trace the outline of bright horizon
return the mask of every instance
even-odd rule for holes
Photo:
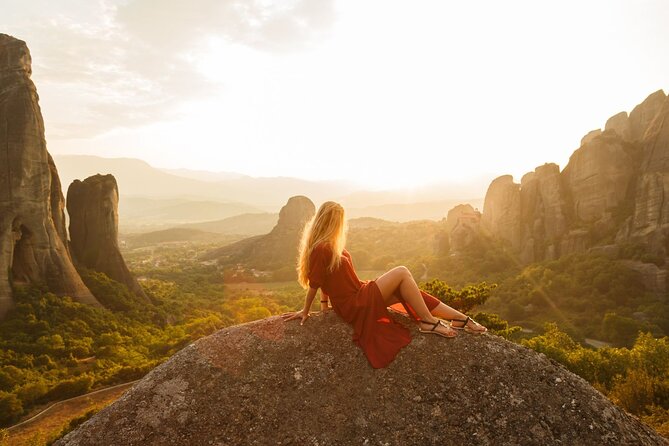
[[[147,0],[100,1],[68,0],[58,4],[42,0],[3,5],[0,30],[27,42],[33,58],[33,78],[39,91],[49,151],[54,155],[73,154],[139,158],[158,168],[238,172],[253,176],[285,176],[309,179],[343,179],[371,188],[409,187],[438,182],[467,182],[511,173],[518,182],[523,174],[548,161],[564,166],[586,132],[603,127],[608,116],[630,110],[657,89],[667,90],[669,75],[669,4],[664,1],[604,1],[544,3],[529,1],[449,3],[432,1],[396,2],[337,0],[243,1],[232,3],[204,0],[186,6],[177,0],[162,1],[158,10]]]

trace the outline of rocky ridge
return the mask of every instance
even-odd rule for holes
[[[313,315],[304,326],[274,317],[223,329],[190,345],[144,377],[123,396],[55,444],[60,445],[196,445],[287,444],[454,445],[468,444],[487,445],[623,445],[663,445],[668,443],[640,421],[622,411],[582,379],[543,355],[493,335],[460,334],[455,340],[420,334],[404,315],[392,314],[393,319],[411,328],[413,340],[386,369],[372,369],[361,350],[351,342],[351,328],[333,313]]]
[[[604,130],[598,129],[587,134],[562,171],[556,164],[548,163],[525,175],[518,185],[509,174],[493,180],[487,191],[482,216],[481,227],[486,233],[506,242],[523,263],[554,259],[570,253],[583,252],[600,246],[633,244],[642,246],[652,255],[663,258],[669,255],[669,205],[664,198],[669,186],[669,98],[661,89],[649,96],[629,113],[621,112],[607,120]]]

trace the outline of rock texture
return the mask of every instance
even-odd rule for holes
[[[618,207],[627,197],[627,192],[635,171],[635,155],[629,146],[615,131],[608,131],[599,137],[583,145],[572,154],[567,165],[561,174],[572,198],[572,211],[576,220],[583,222],[592,222],[602,219],[606,213]]]
[[[97,174],[87,178],[83,181],[75,180],[69,187],[67,193],[67,209],[69,217],[69,231],[71,239],[70,247],[74,259],[77,266],[81,266],[105,273],[110,278],[124,284],[136,295],[143,298],[147,298],[142,288],[130,272],[120,252],[118,241],[118,204],[119,198],[118,187],[115,177],[110,174],[105,175]]]
[[[603,132],[596,130],[587,134],[562,171],[554,164],[547,164],[524,176],[520,185],[515,184],[511,176],[505,175],[492,182],[486,195],[482,218],[482,227],[496,238],[506,240],[521,261],[527,263],[556,258],[570,253],[583,252],[598,246],[634,244],[643,245],[648,252],[660,258],[669,256],[669,200],[665,199],[669,192],[669,98],[660,90],[649,96],[630,113],[622,112],[613,116],[607,121]],[[660,282],[653,289],[667,289]],[[658,274],[661,282],[667,274]]]
[[[559,167],[551,162],[536,168],[534,172],[528,173],[521,179],[520,200],[520,228],[523,239],[520,249],[522,259],[527,262],[537,259],[553,259],[559,255],[557,248],[566,229],[565,207],[564,192],[561,184]]]
[[[276,317],[223,329],[186,347],[142,379],[116,401],[57,442],[58,446],[153,445],[458,445],[667,445],[666,441],[635,418],[623,412],[583,380],[542,355],[492,335],[460,334],[455,340],[419,334],[411,323],[413,340],[386,369],[372,369],[360,349],[351,342],[352,329],[333,313],[314,315],[304,326]],[[409,325],[407,317],[392,314],[401,323]]]
[[[46,148],[44,125],[39,105],[36,89],[31,79],[31,57],[25,42],[0,33],[0,319],[4,316],[13,303],[11,283],[44,283],[53,292],[60,295],[68,295],[81,302],[100,305],[82,281],[73,265],[66,241],[64,210],[64,200],[56,167]]]
[[[279,221],[269,234],[248,238],[227,246],[210,251],[201,256],[201,260],[218,259],[219,264],[240,264],[250,268],[265,270],[275,270],[281,268],[294,268],[297,257],[299,241],[304,224],[315,214],[315,206],[311,200],[303,196],[295,196],[290,198],[285,206],[280,210]]]
[[[482,228],[489,233],[509,243],[513,250],[518,250],[520,247],[520,185],[514,182],[512,175],[504,175],[494,180],[490,185],[485,196],[483,214],[482,213],[481,224]]]

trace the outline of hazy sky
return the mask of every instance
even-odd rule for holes
[[[511,174],[517,177],[545,162],[556,162],[563,168],[585,132],[603,126],[608,116],[630,109],[655,90],[669,90],[669,1],[635,0],[523,1],[263,0],[0,0],[0,30],[27,41],[33,57],[33,71],[45,120],[49,150],[56,154],[77,153],[141,158],[158,167],[234,171],[257,176],[292,176],[316,179],[346,178],[372,187],[392,187]]]

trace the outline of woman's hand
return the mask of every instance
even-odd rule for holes
[[[308,318],[310,316],[309,311],[301,310],[303,311],[299,311],[292,313],[286,313],[282,315],[282,317],[285,321],[289,321],[295,319],[301,318],[300,326],[301,325],[305,324],[304,323]]]

